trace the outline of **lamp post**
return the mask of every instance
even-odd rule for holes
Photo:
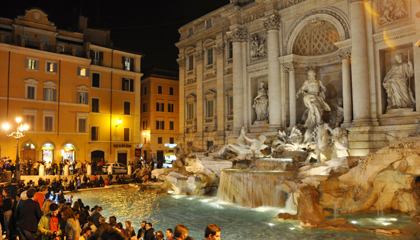
[[[15,175],[16,180],[19,181],[20,179],[20,173],[19,154],[19,139],[25,136],[26,131],[28,131],[29,127],[27,124],[21,123],[22,122],[22,118],[18,117],[15,119],[18,125],[16,131],[9,134],[8,131],[10,129],[10,125],[7,123],[3,124],[2,126],[5,131],[7,136],[16,138],[17,142],[16,160]]]

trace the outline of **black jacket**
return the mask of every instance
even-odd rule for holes
[[[139,240],[141,238],[143,233],[146,231],[145,228],[139,228],[138,232],[137,237]]]
[[[36,232],[37,230],[38,223],[42,215],[43,215],[38,202],[31,200],[33,199],[29,199],[27,200],[21,200],[18,205],[16,210],[15,213],[16,224],[19,229],[26,230],[32,232]]]
[[[150,229],[145,231],[144,238],[146,240],[153,240],[155,239],[154,230],[155,229],[151,228]]]

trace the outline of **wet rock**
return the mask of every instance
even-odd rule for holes
[[[295,220],[297,219],[297,215],[293,215],[289,213],[279,213],[276,217],[277,219],[284,220]]]
[[[311,185],[304,183],[300,185],[298,190],[294,194],[295,202],[298,208],[297,211],[297,219],[304,221],[317,222],[326,221],[325,217],[323,213],[323,209],[318,203],[318,193]]]
[[[400,230],[398,229],[375,229],[374,231],[375,233],[389,236],[393,236],[400,235],[402,234]]]

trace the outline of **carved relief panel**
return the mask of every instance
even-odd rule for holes
[[[410,12],[411,8],[409,0],[377,0],[376,2],[378,14],[378,22],[380,26],[386,25],[401,21],[406,20],[410,18]]]
[[[250,45],[250,55],[252,60],[254,60],[266,57],[267,55],[267,47],[266,38],[261,36],[261,34],[256,33],[251,36]]]

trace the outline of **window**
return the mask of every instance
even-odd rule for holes
[[[35,131],[35,116],[33,115],[24,115],[24,120],[29,127],[30,132],[31,131]]]
[[[174,112],[174,104],[170,103],[168,105],[168,112]]]
[[[44,119],[44,131],[47,132],[53,132],[53,121],[54,117],[50,116],[45,116]]]
[[[164,103],[156,103],[156,111],[159,111],[164,112]]]
[[[163,140],[162,142],[162,137],[158,137],[158,144],[162,144]]]
[[[78,103],[81,104],[88,104],[88,93],[86,92],[79,92],[77,93],[78,97]]]
[[[52,62],[48,62],[47,60],[46,65],[46,72],[51,73],[56,73],[57,71],[57,63]]]
[[[171,137],[169,141],[170,144],[173,144],[174,142],[174,138]]]
[[[35,59],[26,59],[26,69],[31,70],[38,70],[39,66],[39,61]]]
[[[158,86],[158,94],[162,94],[162,86]]]
[[[194,57],[195,56],[191,55],[189,56],[188,57],[188,71],[192,71],[194,68]]]
[[[194,103],[188,103],[187,106],[187,119],[190,120],[194,119],[195,116],[194,113],[195,115],[194,110]]]
[[[233,57],[233,42],[229,42],[228,45],[228,59],[232,59]]]
[[[99,127],[97,126],[92,126],[91,129],[91,140],[94,141],[98,141],[99,139]]]
[[[124,141],[130,141],[130,129],[128,128],[124,128]]]
[[[133,79],[125,78],[123,78],[122,81],[122,91],[128,91],[133,92],[134,90],[134,84]]]
[[[189,28],[188,31],[188,37],[192,36],[193,34],[193,28]]]
[[[169,90],[170,95],[174,95],[174,88],[172,87],[170,87]]]
[[[56,91],[55,89],[45,88],[44,89],[44,101],[56,101]]]
[[[159,130],[159,129],[164,130],[164,121],[156,121],[156,129]]]
[[[207,29],[212,27],[212,19],[207,19],[206,22],[206,27]]]
[[[79,77],[88,77],[89,75],[89,69],[85,67],[78,67],[78,73]]]
[[[207,100],[206,116],[206,117],[210,117],[209,118],[214,116],[214,100]]]
[[[130,115],[131,105],[131,103],[129,102],[124,102],[124,114],[126,115]]]
[[[126,57],[122,57],[123,67],[124,65],[124,70],[129,71],[133,71],[134,69],[134,63],[133,58]]]
[[[207,145],[206,143],[207,147],[207,150],[210,150],[213,146],[213,141],[207,141]]]
[[[147,87],[144,87],[144,93],[146,96],[147,92]]]
[[[207,49],[207,65],[212,65],[213,63],[213,48],[209,48],[211,49]]]
[[[143,112],[147,112],[147,104],[145,103],[144,102],[142,106]]]
[[[143,130],[146,129],[147,129],[147,121],[143,121]]]
[[[96,87],[99,88],[100,86],[100,74],[98,73],[92,73],[92,87]]]
[[[174,121],[170,121],[170,130],[174,130]]]
[[[31,86],[28,86],[27,89],[27,93],[26,98],[29,99],[35,99],[35,87]]]
[[[231,116],[232,114],[233,116],[233,96],[228,96],[228,105],[227,103],[228,107],[228,111],[227,115]]]
[[[94,112],[100,113],[99,112],[99,99],[97,98],[93,98],[91,99],[92,101],[92,107],[91,111]]]
[[[90,56],[92,60],[92,64],[94,65],[98,65],[100,66],[102,62],[103,56],[103,52],[98,51],[90,50]]]
[[[86,133],[87,131],[87,119],[85,118],[79,118],[78,121],[78,132],[81,133]]]

